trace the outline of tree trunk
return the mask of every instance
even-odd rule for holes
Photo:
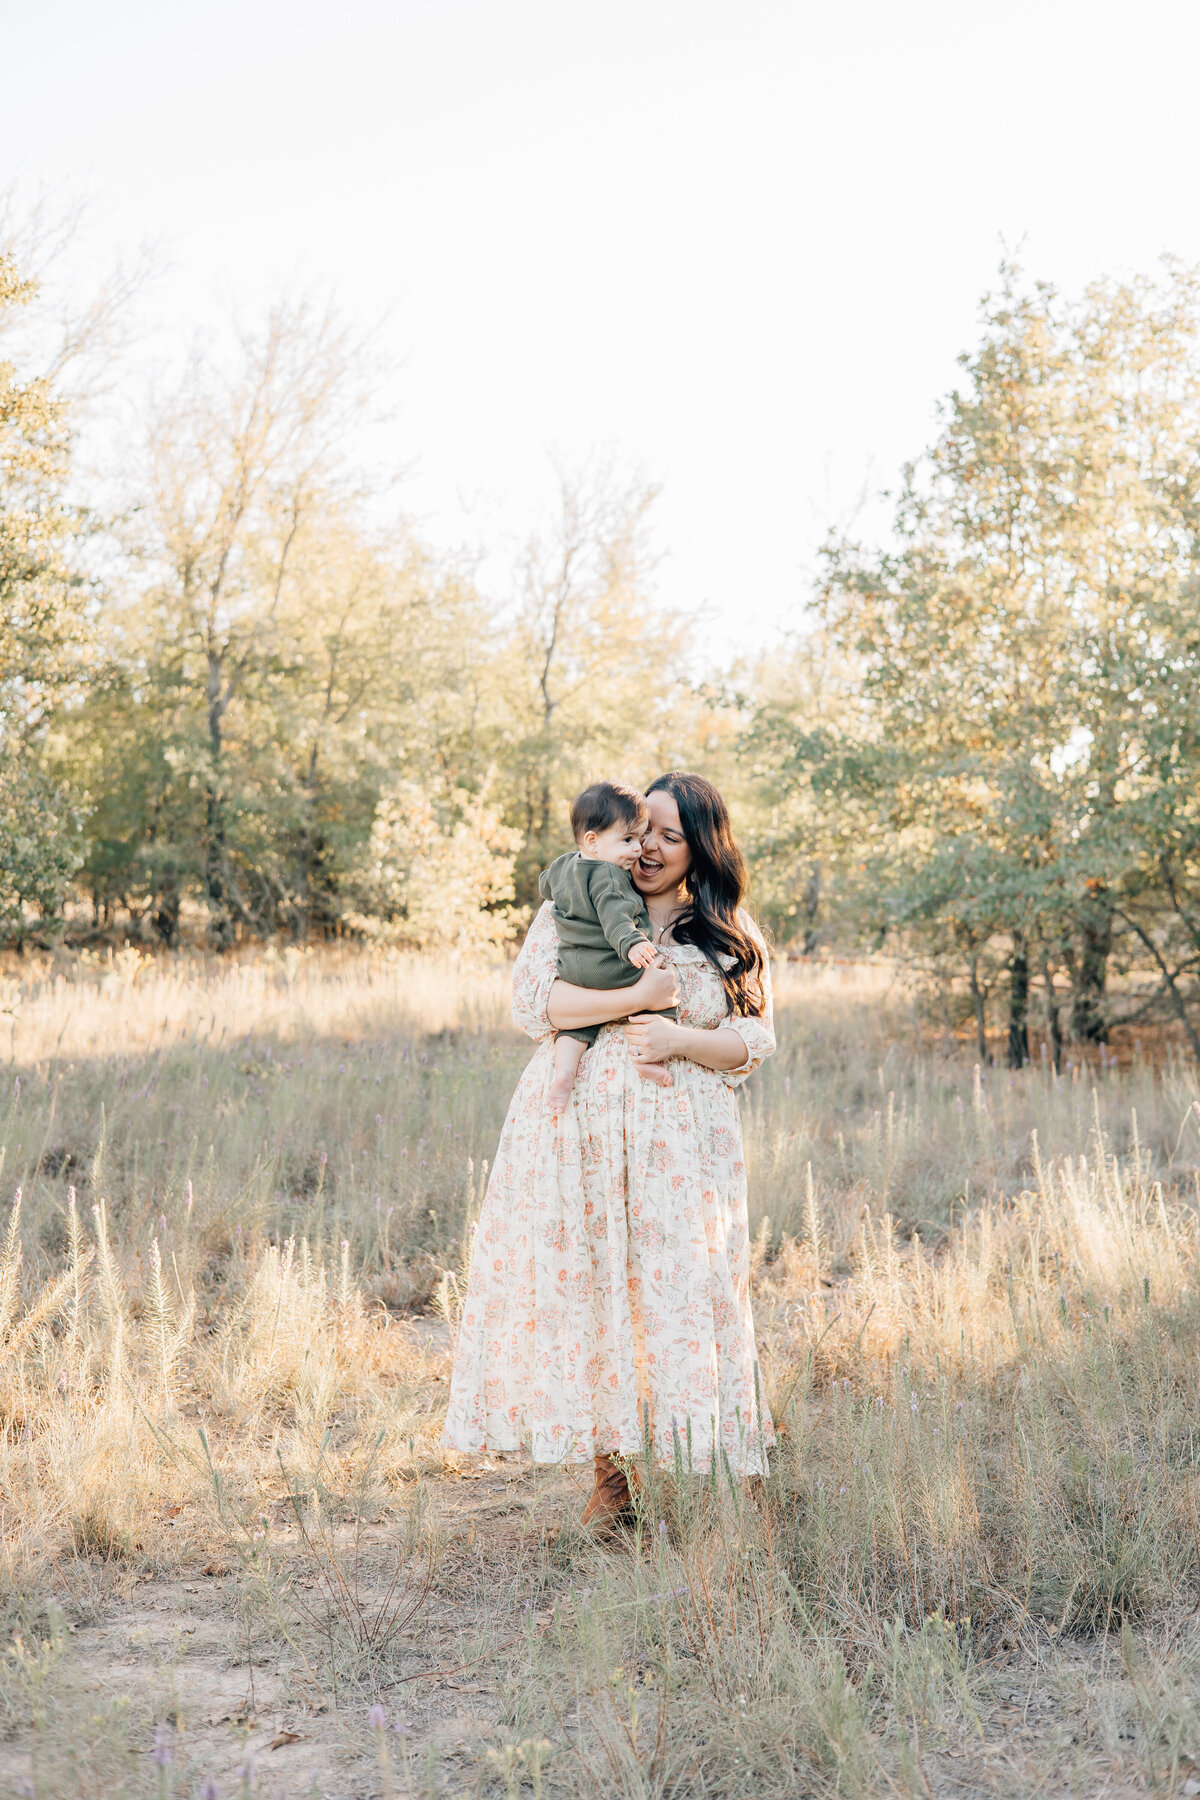
[[[164,878],[158,897],[152,921],[155,932],[160,941],[169,948],[176,948],[178,941],[181,901],[176,874],[171,870]]]
[[[210,650],[208,661],[207,700],[210,764],[206,795],[204,890],[209,910],[209,939],[214,948],[223,950],[232,947],[234,936],[226,873],[226,843],[223,801],[220,788],[220,769],[222,745],[221,724],[224,708],[221,691],[221,662]]]
[[[1200,1063],[1200,1034],[1189,1018],[1185,999],[1178,986],[1178,978],[1182,968],[1172,971],[1161,949],[1156,943],[1150,931],[1128,912],[1123,912],[1119,915],[1127,923],[1143,943],[1157,964],[1162,978],[1163,989],[1190,1044],[1195,1057]]]
[[[219,793],[211,783],[206,798],[206,845],[204,875],[204,892],[209,911],[208,937],[213,948],[223,950],[231,948],[234,941],[234,927],[229,905],[226,877],[226,846],[223,810]]]
[[[303,783],[303,811],[298,846],[297,895],[292,914],[292,937],[296,943],[307,943],[312,923],[315,851],[314,821],[317,801],[318,742],[314,741],[311,749],[308,770]]]
[[[978,956],[972,953],[969,964],[970,988],[972,997],[977,1035],[977,1049],[980,1063],[986,1065],[989,1061],[986,1021],[986,995],[978,980]]]
[[[1178,986],[1177,975],[1165,971],[1164,982],[1172,1007],[1190,1045],[1194,1058],[1200,1063],[1200,1036],[1190,1018],[1187,1011],[1185,999]]]
[[[540,818],[538,828],[538,839],[540,854],[539,860],[544,865],[547,859],[552,820],[552,799],[551,786],[548,779],[543,779],[540,798]]]
[[[1041,959],[1041,970],[1046,999],[1047,1021],[1055,1073],[1061,1073],[1064,1042],[1060,1009],[1054,986],[1053,975],[1047,954],[1043,951]]]
[[[818,861],[811,865],[803,893],[802,916],[804,923],[803,953],[806,957],[814,954],[817,948],[819,936],[817,923],[822,890],[822,868]]]
[[[320,825],[310,822],[305,831],[302,854],[304,858],[303,887],[297,906],[293,910],[293,934],[296,942],[305,942],[315,934],[326,939],[336,935],[339,922],[339,912],[336,877],[331,867],[328,841]]]
[[[1074,992],[1071,1022],[1072,1035],[1081,1043],[1108,1043],[1108,1031],[1105,1013],[1105,996],[1108,960],[1112,946],[1113,908],[1107,892],[1100,883],[1090,883],[1088,903],[1079,920],[1077,952],[1072,971]]]
[[[1014,946],[1010,969],[1008,1038],[1007,1062],[1010,1068],[1023,1068],[1029,1060],[1028,1018],[1029,966],[1027,950],[1023,934],[1014,934]]]

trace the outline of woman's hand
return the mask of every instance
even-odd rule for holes
[[[630,1018],[626,1027],[626,1038],[635,1061],[661,1063],[681,1053],[684,1033],[677,1023],[656,1013],[637,1013]]]
[[[635,1012],[655,1011],[679,1004],[679,992],[676,971],[671,963],[662,958],[660,962],[644,970],[636,983],[627,991],[630,999],[636,1003],[631,1010]]]
[[[643,971],[637,982],[626,988],[614,989],[589,989],[575,986],[559,979],[552,984],[546,1001],[546,1019],[555,1029],[562,1030],[624,1020],[636,1012],[669,1007],[678,1003],[678,988],[674,968],[668,965],[651,967]]]

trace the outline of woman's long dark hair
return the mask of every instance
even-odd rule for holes
[[[658,777],[646,791],[670,793],[678,808],[682,831],[690,852],[691,865],[685,884],[690,905],[687,913],[672,927],[675,941],[698,947],[718,972],[732,1012],[742,1016],[760,1016],[764,1009],[763,977],[764,959],[761,950],[740,921],[738,911],[746,891],[747,877],[744,859],[734,837],[728,810],[718,790],[702,776],[673,770]],[[725,967],[721,958],[732,958],[731,966]]]

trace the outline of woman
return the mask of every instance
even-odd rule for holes
[[[603,1523],[629,1505],[627,1480],[616,1460],[642,1451],[646,1416],[655,1461],[671,1462],[677,1433],[700,1469],[723,1450],[736,1473],[762,1473],[773,1429],[759,1390],[750,1303],[745,1164],[735,1089],[774,1049],[769,972],[763,939],[741,906],[746,872],[719,792],[700,776],[670,772],[649,788],[650,824],[633,877],[647,904],[662,960],[629,988],[599,993],[556,980],[557,939],[550,907],[540,909],[514,969],[514,1021],[541,1044],[517,1087],[500,1140],[476,1236],[455,1362],[444,1441],[461,1450],[515,1450],[530,1436],[535,1462],[594,1460],[596,1481],[584,1522]],[[607,1024],[583,1061],[570,1104],[556,1124],[546,1100],[553,1073],[552,1030],[587,1024]],[[638,1077],[635,1062],[671,1059],[674,1086],[665,1089]],[[656,1015],[670,1004],[678,1007],[677,1022]]]

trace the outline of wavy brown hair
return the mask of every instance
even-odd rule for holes
[[[692,859],[685,885],[690,910],[673,927],[674,940],[700,948],[719,976],[732,1012],[742,1016],[760,1016],[765,1009],[763,953],[739,919],[739,909],[746,893],[747,875],[744,859],[733,835],[728,809],[717,789],[702,776],[674,770],[657,777],[646,792],[667,791],[677,803],[682,831]],[[727,968],[720,958],[733,959]]]

